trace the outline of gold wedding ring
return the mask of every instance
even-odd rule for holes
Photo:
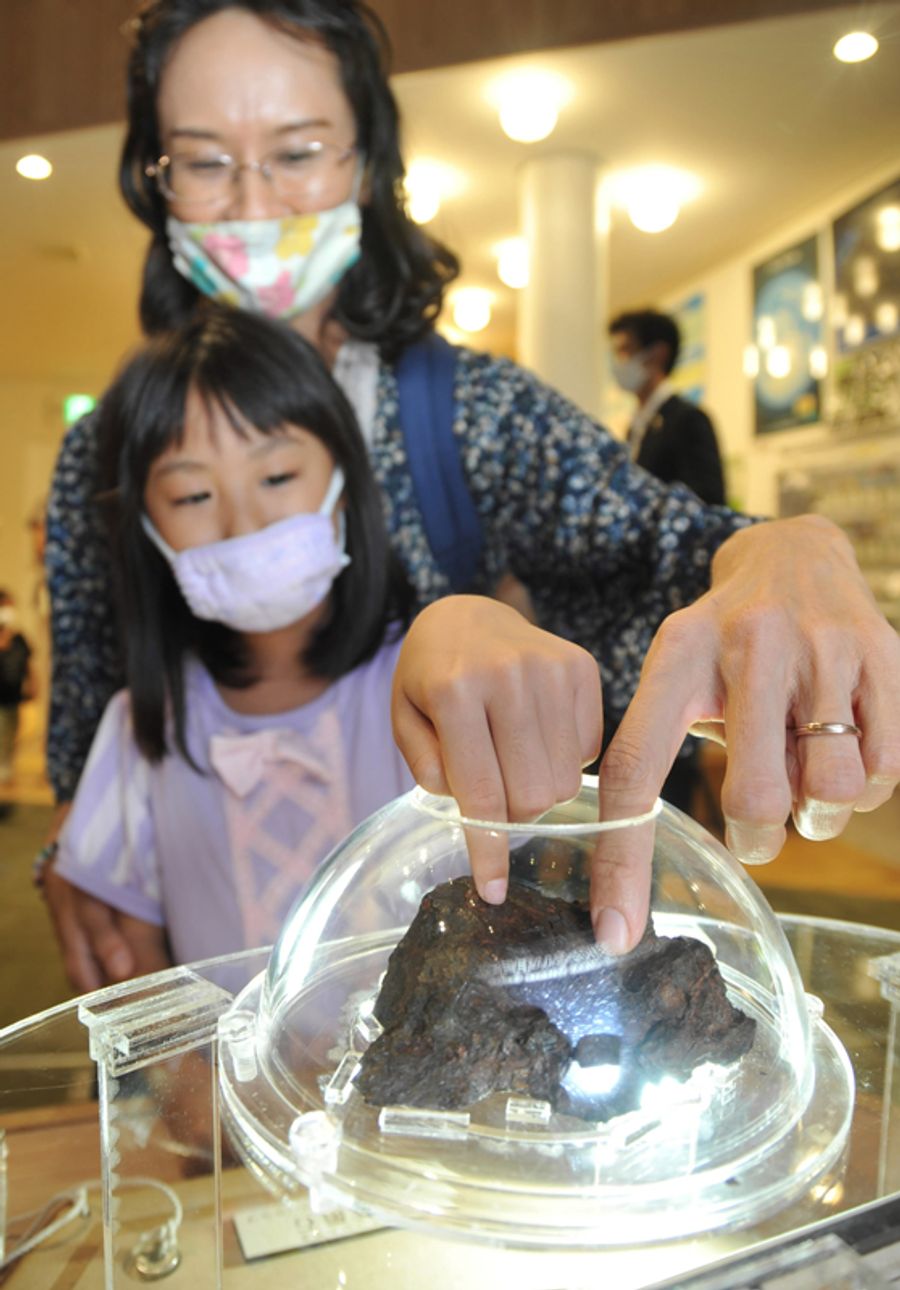
[[[859,739],[862,733],[861,729],[855,724],[840,722],[811,722],[791,728],[793,733],[796,737],[805,736],[830,735],[852,735]]]

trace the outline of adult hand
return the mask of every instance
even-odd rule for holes
[[[464,817],[504,822],[529,820],[578,793],[582,768],[598,755],[602,731],[601,691],[597,665],[589,653],[528,623],[516,610],[486,597],[451,596],[426,607],[413,622],[398,660],[394,683],[392,714],[395,738],[417,781],[430,792],[454,796]],[[480,895],[491,903],[501,903],[507,894],[508,850],[505,838],[469,829],[467,838],[474,880]]]
[[[128,979],[138,970],[133,952],[125,935],[119,926],[117,911],[103,902],[85,893],[54,872],[51,864],[44,874],[44,892],[69,981],[78,993],[85,993],[111,983]]]
[[[665,619],[647,655],[637,692],[600,766],[601,819],[635,816],[651,808],[687,730],[720,731],[729,753],[722,794],[727,846],[745,864],[773,860],[785,841],[785,822],[791,811],[798,831],[807,838],[824,839],[839,835],[854,811],[870,811],[889,798],[900,777],[900,639],[878,610],[844,534],[821,516],[762,523],[731,536],[714,558],[710,591],[693,605]],[[648,912],[653,826],[605,834],[592,877],[591,907],[597,939],[617,953],[632,947],[642,934]],[[854,723],[863,733],[796,738],[791,728],[811,722]]]

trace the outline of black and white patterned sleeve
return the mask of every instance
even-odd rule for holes
[[[114,691],[124,684],[113,613],[108,544],[95,498],[97,461],[96,416],[92,413],[69,428],[58,455],[47,506],[45,564],[51,604],[52,672],[47,745],[47,771],[58,802],[71,800],[104,709]]]
[[[692,602],[709,587],[711,558],[724,540],[752,520],[725,507],[704,504],[683,484],[665,485],[631,463],[623,444],[530,373],[508,361],[462,351],[457,387],[457,425],[466,473],[486,532],[486,561],[493,570],[508,568],[528,586],[542,626],[581,644],[599,659],[608,709],[620,716],[634,691],[646,651],[658,626],[669,613]]]

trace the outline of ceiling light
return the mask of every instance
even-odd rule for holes
[[[45,180],[52,174],[53,166],[48,159],[38,154],[28,154],[20,158],[16,163],[16,170],[20,176],[33,180]]]
[[[628,205],[628,214],[635,227],[644,232],[654,234],[664,231],[673,225],[680,212],[680,204],[669,194],[660,194],[656,195],[648,195],[639,199],[633,199]]]
[[[879,45],[877,39],[868,32],[856,31],[844,35],[836,43],[833,48],[834,56],[840,61],[847,63],[854,63],[864,61],[870,58],[877,52]]]
[[[513,237],[500,242],[494,249],[497,260],[497,270],[500,280],[507,286],[513,289],[521,289],[527,287],[529,280],[529,258],[527,241],[521,237]]]
[[[699,190],[699,183],[693,176],[669,166],[649,165],[623,173],[615,180],[615,189],[618,201],[624,208],[635,227],[644,232],[657,233],[665,230],[675,222],[684,203],[696,196]]]
[[[452,299],[452,314],[455,325],[461,330],[468,333],[480,332],[490,324],[492,309],[492,297],[490,292],[485,289],[476,287],[465,287],[456,291]]]
[[[406,187],[407,202],[407,209],[410,217],[416,224],[423,225],[429,223],[439,213],[441,201],[440,193],[432,190],[424,190]]]
[[[436,216],[444,199],[457,193],[463,186],[459,175],[452,167],[424,158],[417,158],[409,163],[404,181],[408,213],[417,224],[426,224]]]
[[[490,96],[498,110],[501,127],[508,137],[517,142],[534,143],[547,138],[555,128],[561,107],[571,98],[571,86],[563,78],[546,71],[536,70],[522,70],[506,76],[491,89]]]

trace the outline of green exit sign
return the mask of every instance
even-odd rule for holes
[[[92,410],[96,405],[96,399],[91,395],[80,393],[74,393],[65,397],[63,401],[63,418],[65,426],[68,427]]]

